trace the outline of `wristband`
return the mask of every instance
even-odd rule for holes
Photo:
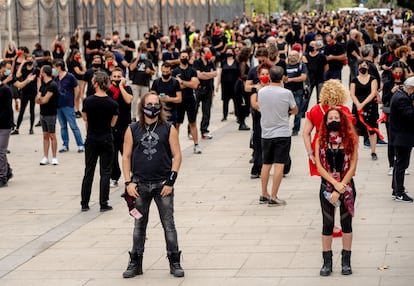
[[[314,151],[312,150],[306,153],[308,154],[306,155],[310,156],[314,154]]]
[[[134,183],[131,181],[126,181],[125,184],[126,188],[130,183]]]
[[[178,175],[179,174],[175,171],[171,171],[171,173],[164,184],[165,185],[169,186],[173,186],[175,182]]]

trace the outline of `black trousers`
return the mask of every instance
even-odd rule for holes
[[[114,180],[118,181],[121,176],[121,170],[119,162],[119,153],[123,154],[123,147],[124,135],[127,128],[128,127],[121,127],[123,128],[118,128],[114,129],[113,133],[114,139],[114,144],[113,161],[112,166],[111,179]]]
[[[398,196],[402,195],[402,194],[405,190],[404,183],[405,175],[405,171],[408,167],[410,162],[410,158],[412,147],[411,147],[394,146],[395,156],[393,175],[392,188],[395,194]]]
[[[81,197],[81,206],[87,206],[90,200],[92,186],[96,164],[99,157],[100,171],[100,203],[101,207],[108,204],[109,197],[110,183],[110,179],[112,168],[113,156],[114,150],[113,141],[111,137],[100,142],[89,142],[86,139],[85,146],[85,171],[83,180],[82,184]]]
[[[202,118],[200,124],[200,130],[201,134],[204,134],[209,132],[208,128],[210,123],[211,114],[212,100],[212,91],[210,90],[206,90],[205,93],[197,93],[197,113],[200,106],[201,104]]]
[[[29,99],[25,97],[22,96],[21,100],[21,104],[19,113],[17,121],[17,125],[16,128],[19,129],[20,125],[21,125],[27,104],[30,103],[29,109],[30,113],[30,129],[33,129],[35,113],[35,98],[31,98]]]

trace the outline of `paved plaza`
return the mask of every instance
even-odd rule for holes
[[[94,285],[233,286],[319,285],[414,286],[414,204],[396,203],[391,198],[391,177],[387,175],[388,168],[386,147],[377,147],[378,161],[372,161],[369,149],[360,146],[356,180],[357,193],[352,260],[353,276],[342,276],[340,261],[341,239],[334,238],[334,273],[329,277],[319,277],[319,270],[322,264],[321,251],[321,228],[322,220],[318,195],[320,178],[308,177],[307,155],[300,135],[292,138],[292,171],[282,182],[279,196],[288,201],[286,206],[270,208],[259,204],[260,180],[250,178],[250,166],[249,132],[238,131],[235,116],[229,116],[229,121],[221,122],[221,96],[215,96],[210,129],[214,139],[201,141],[202,155],[192,154],[192,142],[186,138],[186,131],[180,134],[183,159],[175,189],[175,216],[185,278],[175,278],[170,275],[162,228],[155,205],[152,205],[143,264],[144,275],[129,279],[122,279],[122,273],[126,268],[132,243],[133,219],[129,216],[125,202],[121,197],[123,180],[118,188],[111,189],[110,200],[115,210],[104,213],[99,212],[97,172],[92,194],[91,211],[80,213],[80,190],[84,166],[84,154],[78,154],[73,137],[70,138],[70,152],[58,155],[60,166],[38,166],[42,155],[42,137],[40,128],[35,128],[35,135],[29,135],[27,118],[22,124],[19,135],[11,137],[9,159],[14,170],[14,177],[7,188],[0,189],[0,285],[56,285],[63,286]],[[406,176],[407,191],[414,193],[414,168],[410,167],[411,175]],[[85,135],[83,123],[79,118],[78,122]]]

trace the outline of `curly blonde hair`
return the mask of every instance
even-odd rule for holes
[[[347,91],[346,90],[339,80],[335,79],[332,79],[325,82],[324,83],[320,93],[320,103],[323,105],[344,105],[348,97]]]

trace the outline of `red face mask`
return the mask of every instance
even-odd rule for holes
[[[79,55],[77,55],[73,58],[78,61],[81,59],[81,56]]]
[[[209,60],[211,59],[213,55],[211,54],[213,53],[208,52],[210,53],[206,53],[205,56],[206,59]]]
[[[259,77],[259,78],[262,83],[266,84],[270,81],[270,77],[266,75],[262,76]]]
[[[328,43],[328,46],[333,46],[334,44],[334,42],[332,41]]]
[[[107,62],[108,66],[112,66],[113,64],[113,62],[111,61],[109,61]]]
[[[399,74],[393,73],[393,76],[394,80],[400,80],[402,78],[402,74]]]
[[[19,57],[23,55],[23,52],[19,50],[18,52],[17,50],[17,56]]]

